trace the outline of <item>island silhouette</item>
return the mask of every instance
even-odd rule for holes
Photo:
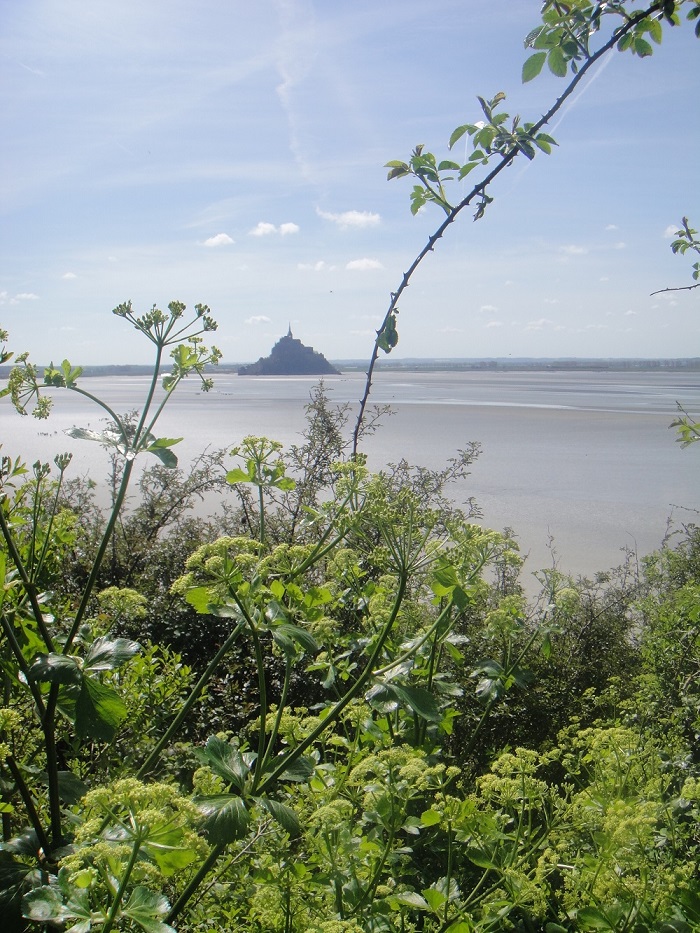
[[[279,339],[272,349],[269,356],[259,358],[257,362],[239,367],[237,375],[339,375],[340,373],[333,365],[328,362],[324,355],[305,345],[301,341],[293,336],[290,323],[287,334]]]

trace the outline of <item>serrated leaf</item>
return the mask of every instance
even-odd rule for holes
[[[223,795],[212,795],[195,797],[193,801],[204,817],[203,826],[211,842],[217,845],[226,845],[244,836],[250,823],[250,814],[243,799],[238,796],[230,794]]]
[[[286,651],[292,651],[297,644],[306,651],[312,652],[317,652],[319,648],[318,644],[310,633],[304,629],[291,623],[286,622],[275,626],[272,630],[273,639]]]
[[[37,658],[29,669],[29,676],[31,680],[65,685],[81,683],[82,673],[78,660],[71,655],[52,654],[42,655]]]
[[[227,472],[226,477],[226,481],[230,484],[249,482],[253,482],[254,473],[247,472],[240,468],[235,468]]]
[[[411,907],[420,910],[429,910],[429,905],[426,899],[416,892],[403,892],[392,898],[399,904]]]
[[[185,601],[193,607],[199,614],[206,614],[210,613],[211,607],[211,596],[208,587],[201,586],[191,588],[186,591],[185,597]]]
[[[178,462],[177,456],[169,449],[151,446],[144,448],[144,452],[152,454],[159,459],[163,466],[169,469],[173,469],[177,468]]]
[[[422,687],[402,686],[390,683],[389,688],[394,692],[396,696],[406,704],[419,716],[427,721],[438,722],[443,718],[434,697],[428,690]]]
[[[257,798],[256,801],[260,806],[267,810],[276,822],[293,838],[298,837],[301,833],[301,825],[295,812],[289,807],[276,800],[265,798]]]
[[[75,805],[87,793],[89,786],[70,771],[64,771],[57,772],[59,796],[67,805]]]
[[[440,824],[442,818],[440,813],[434,810],[430,809],[423,812],[420,817],[422,825],[428,827]]]
[[[595,930],[601,930],[612,931],[614,928],[605,916],[600,911],[593,907],[587,907],[577,911],[576,916],[577,922],[581,929],[586,931]]]
[[[280,779],[283,780],[298,782],[306,782],[313,775],[315,767],[315,763],[313,759],[308,756],[300,756],[289,765],[282,774]]]
[[[137,642],[124,638],[110,639],[100,635],[92,644],[84,660],[84,671],[104,671],[117,669],[137,654],[141,647]]]
[[[148,933],[175,933],[175,929],[159,918],[166,916],[170,909],[170,905],[167,899],[161,894],[153,892],[142,886],[138,886],[133,889],[127,902],[122,906],[121,913],[139,925]]]
[[[110,687],[91,677],[84,677],[75,707],[75,725],[77,734],[83,738],[90,738],[108,742],[112,740],[118,727],[128,714],[127,708],[117,693]]]
[[[567,73],[568,67],[567,61],[562,50],[559,46],[554,46],[547,54],[547,61],[550,71],[555,75],[559,77],[565,77]]]
[[[479,867],[490,869],[495,869],[498,867],[493,860],[493,859],[486,851],[473,847],[468,847],[466,851],[466,856],[471,862]]]
[[[522,82],[526,83],[538,76],[541,72],[547,57],[547,53],[543,51],[535,53],[528,58],[523,65],[522,72]]]
[[[235,746],[215,736],[211,736],[207,741],[204,749],[198,749],[196,753],[198,758],[219,776],[242,791],[250,771],[250,766],[255,759],[255,755],[251,753],[244,754]]]

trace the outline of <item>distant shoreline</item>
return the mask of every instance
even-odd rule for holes
[[[672,371],[700,372],[700,357],[689,358],[519,358],[426,358],[380,359],[376,365],[380,370],[414,372],[428,371],[439,372],[473,371],[492,372],[622,372],[637,371],[641,372]],[[82,376],[134,376],[149,375],[153,369],[147,365],[94,365],[84,364]],[[340,373],[365,371],[369,363],[366,359],[330,360]],[[225,374],[237,374],[242,362],[222,363],[211,371]],[[0,379],[7,378],[13,365],[7,364],[0,367]],[[164,373],[171,367],[165,364],[160,368]],[[265,378],[265,376],[240,376],[244,378]]]

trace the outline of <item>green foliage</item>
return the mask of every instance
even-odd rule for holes
[[[111,511],[95,510],[92,486],[64,480],[70,457],[32,467],[3,456],[0,471],[0,671],[4,693],[0,713],[0,908],[10,933],[49,926],[79,933],[224,929],[318,933],[544,931],[692,931],[700,922],[700,758],[699,536],[696,529],[646,563],[642,578],[624,570],[591,583],[544,571],[542,599],[529,606],[516,582],[519,559],[509,537],[481,529],[446,500],[445,485],[465,473],[478,448],[460,451],[443,471],[412,468],[404,460],[370,476],[356,446],[382,412],[364,419],[374,360],[397,345],[397,300],[420,262],[465,205],[474,204],[478,220],[492,199],[486,188],[517,156],[551,152],[555,140],[541,131],[592,64],[613,48],[647,58],[667,25],[700,17],[698,0],[660,0],[642,9],[579,0],[544,3],[541,24],[526,38],[525,81],[544,69],[572,79],[554,106],[534,124],[501,112],[504,94],[478,99],[483,119],[457,127],[449,143],[471,142],[466,162],[438,158],[418,145],[407,162],[389,162],[390,178],[412,176],[411,211],[435,202],[447,217],[403,278],[379,330],[351,450],[344,436],[347,410],[331,408],[321,385],[311,397],[304,441],[288,450],[268,438],[248,437],[230,451],[236,465],[227,468],[220,450],[183,473],[171,448],[178,440],[156,436],[156,420],[182,378],[195,373],[209,389],[204,370],[221,356],[200,335],[217,327],[203,304],[187,323],[182,302],[137,316],[128,302],[114,310],[154,345],[153,376],[140,411],[121,416],[80,387],[81,371],[67,360],[40,373],[21,353],[3,392],[23,414],[48,415],[51,389],[79,392],[99,405],[108,418],[106,430],[73,429],[73,437],[97,441],[111,453]],[[198,496],[229,487],[237,499],[219,522],[190,519],[186,513]],[[135,457],[145,451],[159,460],[140,480],[141,501],[130,513],[124,509]],[[469,194],[450,204],[449,187],[480,166],[486,170]],[[673,252],[699,248],[685,218]],[[173,364],[159,386],[161,361],[168,350]],[[196,666],[183,663],[179,646],[186,645]],[[681,420],[687,443],[698,426]]]

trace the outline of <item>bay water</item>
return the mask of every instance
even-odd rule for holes
[[[556,562],[563,572],[588,575],[620,564],[627,550],[640,557],[661,545],[668,529],[699,520],[700,445],[682,450],[668,424],[677,416],[676,401],[700,415],[700,374],[682,371],[626,372],[449,372],[384,370],[376,375],[371,402],[391,405],[394,412],[362,446],[373,470],[405,458],[409,463],[439,469],[471,440],[481,443],[482,451],[467,478],[449,489],[458,505],[474,497],[482,513],[479,523],[496,529],[513,528],[526,559],[526,574]],[[211,393],[203,394],[195,379],[184,382],[166,408],[158,427],[157,436],[184,437],[174,449],[184,467],[203,450],[236,445],[247,434],[264,435],[288,444],[299,443],[310,392],[319,380],[314,377],[242,377],[220,374]],[[1,453],[31,461],[51,459],[57,452],[72,451],[71,473],[102,481],[108,466],[108,455],[98,444],[69,438],[62,432],[73,426],[102,429],[103,412],[74,392],[56,391],[53,415],[47,422],[16,415],[7,403],[0,407]],[[98,396],[119,413],[141,406],[149,377],[101,376],[81,379],[81,387]],[[364,374],[355,372],[324,379],[331,403],[352,405],[349,434],[364,386]]]

